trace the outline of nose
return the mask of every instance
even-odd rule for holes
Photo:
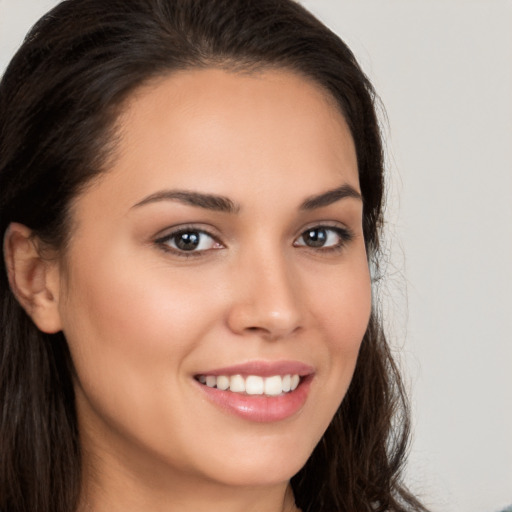
[[[228,313],[228,324],[231,330],[238,334],[256,334],[267,340],[275,340],[288,337],[302,328],[304,321],[303,298],[300,292],[300,281],[292,265],[288,264],[283,256],[278,254],[272,255],[267,254],[259,258],[254,257],[240,266],[236,272],[235,285],[236,291]]]

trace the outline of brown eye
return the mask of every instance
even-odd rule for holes
[[[190,251],[194,250],[198,248],[201,242],[201,234],[196,231],[192,231],[188,232],[183,232],[178,234],[173,237],[176,248],[186,251]]]
[[[156,243],[161,245],[176,252],[188,252],[188,253],[205,251],[222,247],[223,246],[210,235],[202,230],[192,229],[181,229],[158,239]]]
[[[352,238],[352,234],[347,229],[339,227],[317,226],[303,232],[294,244],[294,245],[320,249],[334,249],[343,247],[345,243],[349,242]]]
[[[304,240],[304,244],[310,247],[321,247],[325,245],[328,239],[328,234],[326,229],[322,228],[317,228],[306,231],[302,235],[302,239]]]

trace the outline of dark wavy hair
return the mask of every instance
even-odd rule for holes
[[[371,266],[378,264],[383,197],[383,157],[374,90],[344,42],[293,0],[65,0],[35,25],[6,70],[0,85],[0,232],[2,236],[11,222],[26,224],[39,239],[63,252],[68,241],[71,202],[97,175],[108,171],[108,161],[116,142],[115,124],[127,98],[147,81],[182,69],[219,67],[237,72],[274,68],[292,71],[313,81],[335,99],[348,124],[355,143],[364,208],[363,229]],[[0,509],[4,512],[73,512],[77,507],[81,483],[81,455],[73,392],[73,366],[63,333],[45,334],[38,330],[10,291],[5,265],[0,269],[1,319],[0,370]],[[328,429],[303,468],[291,481],[297,504],[303,511],[398,512],[427,510],[403,487],[400,475],[408,444],[409,427],[408,412],[403,387],[374,306],[350,388]]]

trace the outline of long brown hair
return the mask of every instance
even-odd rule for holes
[[[270,67],[285,68],[312,80],[332,95],[349,125],[356,147],[360,183],[364,204],[364,234],[371,266],[378,266],[383,194],[383,162],[381,136],[375,110],[375,92],[345,43],[293,0],[66,0],[35,24],[7,69],[0,85],[0,234],[4,234],[10,222],[24,223],[42,240],[60,250],[66,249],[70,201],[97,175],[108,170],[107,160],[115,143],[115,122],[127,97],[148,80],[183,68],[214,67],[248,71]],[[63,333],[50,335],[39,332],[9,290],[5,264],[0,271],[1,303],[0,387],[0,509],[4,512],[72,512],[76,509],[81,483],[81,462],[79,436],[75,413],[71,359]],[[334,419],[302,470],[291,480],[297,504],[305,512],[426,510],[401,484],[400,473],[406,452],[409,429],[408,412],[403,387],[379,321],[375,304],[350,387]]]

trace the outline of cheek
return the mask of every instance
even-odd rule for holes
[[[169,270],[128,258],[103,256],[89,259],[96,262],[94,268],[77,260],[67,287],[69,291],[61,311],[65,334],[68,341],[79,380],[83,386],[99,390],[109,388],[114,395],[116,387],[127,386],[127,392],[135,397],[143,394],[152,385],[161,386],[177,379],[179,368],[218,315],[214,303],[202,287],[189,282],[182,282]]]
[[[180,460],[182,443],[177,445],[169,440],[181,438],[184,423],[191,424],[190,415],[194,415],[186,405],[190,386],[188,369],[198,346],[220,316],[213,292],[209,294],[208,274],[186,279],[180,276],[181,272],[133,258],[129,259],[109,258],[104,254],[93,267],[76,261],[68,285],[69,292],[62,308],[64,333],[67,338],[76,372],[77,407],[82,429],[90,433],[100,432],[102,442],[112,441],[111,432],[121,432],[124,438],[129,439],[135,436],[157,452],[174,453],[173,460]]]
[[[367,328],[372,306],[372,299],[370,275],[365,260],[364,260],[342,270],[338,276],[325,276],[324,291],[318,290],[314,295],[312,308],[326,333],[329,344],[331,350],[350,353],[357,351]],[[318,284],[318,272],[316,276]]]
[[[155,348],[163,341],[175,348],[181,337],[177,334],[193,325],[188,318],[194,304],[195,309],[208,299],[175,278],[177,272],[172,272],[163,265],[150,264],[142,258],[134,258],[133,254],[120,255],[94,254],[89,258],[95,265],[82,264],[83,258],[77,258],[67,286],[68,292],[65,302],[63,316],[71,321],[70,330],[88,333],[92,336],[88,343],[121,344],[128,350],[133,343],[145,349]]]
[[[320,329],[323,333],[324,345],[317,350],[323,350],[323,355],[327,363],[324,367],[324,371],[328,374],[327,384],[323,397],[329,397],[333,414],[341,402],[351,381],[362,341],[368,325],[372,306],[372,298],[370,277],[365,258],[342,270],[337,278],[326,276],[323,293],[317,288],[317,292],[311,295],[311,307]],[[321,276],[317,273],[317,283]]]

